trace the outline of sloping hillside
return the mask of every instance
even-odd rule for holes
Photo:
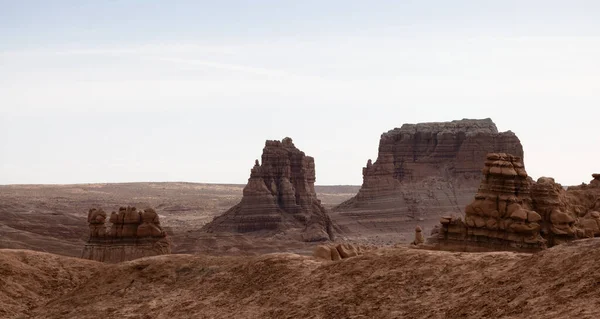
[[[25,251],[0,250],[3,283],[12,283],[0,285],[4,315],[21,310],[21,317],[48,318],[188,318],[499,318],[600,318],[600,262],[600,240],[590,239],[559,246],[534,255],[510,253],[456,253],[411,249],[405,246],[375,250],[360,256],[336,262],[323,262],[309,257],[292,254],[271,254],[253,257],[213,257],[198,255],[177,255],[153,257],[115,265],[107,265],[41,253]],[[20,313],[13,313],[11,317],[18,318]]]

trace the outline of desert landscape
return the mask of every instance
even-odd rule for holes
[[[525,318],[597,318],[600,314],[598,307],[600,240],[588,239],[557,246],[536,254],[504,252],[480,253],[447,252],[413,249],[403,246],[380,249],[338,262],[326,262],[307,256],[285,253],[271,254],[249,257],[213,257],[205,255],[176,254],[145,258],[118,264],[108,264],[34,251],[4,249],[0,251],[1,275],[0,316],[6,318],[224,318],[233,316],[243,318]]]
[[[104,1],[56,0],[52,1],[0,1],[0,319],[178,319],[183,318],[230,319],[366,319],[527,319],[600,319],[600,136],[597,123],[600,116],[600,1],[367,1],[355,0],[333,1]]]
[[[0,316],[10,318],[173,318],[185,317],[224,318],[233,315],[245,318],[558,318],[569,317],[594,318],[600,314],[596,306],[597,285],[595,255],[600,249],[600,195],[600,174],[593,174],[589,184],[565,187],[546,176],[534,181],[525,170],[522,147],[514,132],[499,133],[491,119],[457,121],[406,125],[382,134],[377,160],[363,168],[363,186],[316,186],[315,160],[297,148],[291,138],[265,141],[261,159],[254,162],[247,185],[187,183],[183,182],[57,185],[0,185],[0,255],[1,265]]]
[[[208,239],[203,246],[197,243],[201,235],[196,231],[235,204],[242,198],[243,185],[229,185],[167,182],[163,183],[92,184],[70,185],[0,185],[0,248],[31,249],[80,258],[82,248],[89,236],[89,229],[86,221],[88,210],[93,207],[101,207],[107,210],[115,210],[122,205],[129,205],[141,208],[153,207],[157,209],[163,226],[173,241],[173,253],[210,252],[217,249],[221,254],[232,248],[237,253],[251,253],[255,248],[251,242],[233,234],[223,236],[218,244]],[[332,207],[355,195],[359,186],[315,186],[324,206]],[[266,242],[267,246],[278,246],[276,242],[272,243]],[[287,247],[283,245],[279,248],[286,252]]]

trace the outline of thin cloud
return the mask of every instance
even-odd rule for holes
[[[0,51],[0,55],[11,57],[30,56],[66,56],[89,55],[105,55],[109,56],[122,55],[138,55],[151,54],[155,55],[164,54],[193,53],[205,53],[229,55],[237,52],[238,48],[230,46],[218,46],[191,44],[152,44],[150,45],[144,45],[127,47],[109,48],[82,48],[51,50],[26,50],[4,51]]]
[[[174,45],[148,45],[135,47],[115,48],[105,48],[61,50],[56,51],[48,50],[6,51],[0,52],[0,56],[21,58],[45,56],[87,56],[91,55],[117,57],[135,57],[146,60],[171,63],[196,67],[209,68],[246,73],[250,74],[272,76],[294,76],[282,70],[218,62],[200,59],[192,59],[169,56],[175,54],[206,53],[211,54],[230,55],[235,54],[236,49],[232,47],[204,46],[189,44],[176,44]]]
[[[203,60],[189,59],[174,58],[160,57],[145,57],[149,59],[156,61],[167,62],[195,66],[212,68],[231,71],[235,71],[254,74],[260,75],[277,76],[284,76],[291,75],[286,72],[281,70],[272,69],[255,67],[242,65],[223,63],[216,62]]]

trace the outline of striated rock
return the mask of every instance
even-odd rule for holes
[[[328,213],[317,198],[314,186],[315,180],[315,168],[314,159],[295,147],[291,138],[287,137],[280,141],[266,141],[262,156],[262,165],[256,160],[247,184],[244,189],[241,202],[202,228],[208,232],[263,232],[270,233],[295,229],[300,229],[299,239],[306,241],[321,241],[333,239],[332,226]]]
[[[474,201],[465,208],[465,222],[453,216],[443,216],[440,221],[441,226],[427,242],[443,249],[469,251],[500,250],[535,251],[577,239],[600,236],[600,214],[595,207],[600,195],[600,190],[594,186],[595,177],[590,183],[575,187],[570,187],[566,190],[552,178],[542,177],[535,182],[529,179],[520,158],[507,154],[493,154],[488,154],[483,172],[484,176]]]
[[[442,228],[437,238],[443,245],[470,246],[474,248],[464,250],[502,250],[535,251],[546,248],[546,240],[540,235],[542,217],[534,209],[530,192],[532,181],[527,175],[520,157],[504,153],[489,153],[483,169],[483,179],[472,203],[465,207],[465,221],[455,218],[449,218],[441,220]]]
[[[433,226],[437,221],[439,211],[449,211],[459,214],[470,201],[479,184],[481,170],[488,152],[509,153],[522,157],[523,151],[520,141],[513,132],[499,132],[490,118],[478,120],[465,119],[450,122],[406,124],[381,135],[377,160],[373,163],[370,159],[363,169],[363,183],[358,195],[335,208],[332,217],[343,230],[349,232],[357,231],[364,232],[364,227],[371,227],[379,235],[384,232],[396,233],[409,230],[403,227],[413,227],[416,221],[427,226]],[[506,170],[502,173],[516,176],[520,173],[514,168],[499,168]]]
[[[134,207],[119,207],[119,213],[112,212],[109,220],[112,224],[110,231],[106,231],[105,221],[106,213],[101,209],[90,209],[88,213],[88,222],[90,226],[90,236],[82,252],[82,258],[112,263],[136,259],[144,257],[171,253],[171,244],[166,233],[161,227],[158,215],[152,207],[140,212]]]

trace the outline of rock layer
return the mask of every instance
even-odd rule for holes
[[[455,216],[445,216],[440,219],[441,227],[435,229],[429,242],[442,249],[469,251],[506,250],[525,251],[529,252],[536,251],[572,240],[600,236],[600,213],[596,204],[600,198],[600,190],[598,186],[596,173],[590,184],[565,189],[550,177],[541,177],[535,182],[527,177],[521,158],[508,154],[490,153],[487,157],[480,187],[473,202],[465,207],[465,220]]]
[[[91,208],[88,213],[88,220],[90,231],[90,236],[82,252],[82,258],[111,263],[126,261],[148,256],[171,254],[171,245],[166,233],[160,225],[158,214],[151,207],[140,212],[134,207],[126,207],[120,207],[118,213],[113,211],[109,220],[112,224],[109,230],[105,224],[107,214],[101,209]]]
[[[277,232],[292,232],[299,229],[301,239],[305,241],[320,241],[333,239],[331,220],[326,210],[317,198],[314,185],[316,179],[314,159],[295,147],[291,138],[287,137],[281,141],[267,140],[263,149],[262,164],[256,161],[244,190],[241,202],[202,228],[208,232],[234,232],[238,233],[259,232],[270,234]]]
[[[406,124],[381,135],[377,160],[373,162],[369,159],[363,170],[363,185],[355,197],[335,208],[332,217],[347,232],[362,232],[365,226],[379,232],[410,232],[418,223],[425,226],[433,226],[439,218],[439,211],[461,212],[463,207],[468,204],[479,183],[479,173],[488,152],[507,152],[522,157],[523,151],[520,141],[513,132],[498,132],[496,126],[490,118],[478,120],[465,119],[449,122]]]
[[[460,219],[452,216],[444,217],[440,220],[443,228],[438,235],[440,240],[448,245],[456,241],[470,242],[472,246],[484,249],[488,247],[496,247],[507,250],[536,251],[546,247],[546,240],[542,238],[540,234],[542,217],[533,210],[533,204],[530,194],[531,182],[526,172],[521,158],[513,155],[502,153],[490,153],[487,157],[483,171],[483,179],[473,202],[465,207],[465,223]]]

